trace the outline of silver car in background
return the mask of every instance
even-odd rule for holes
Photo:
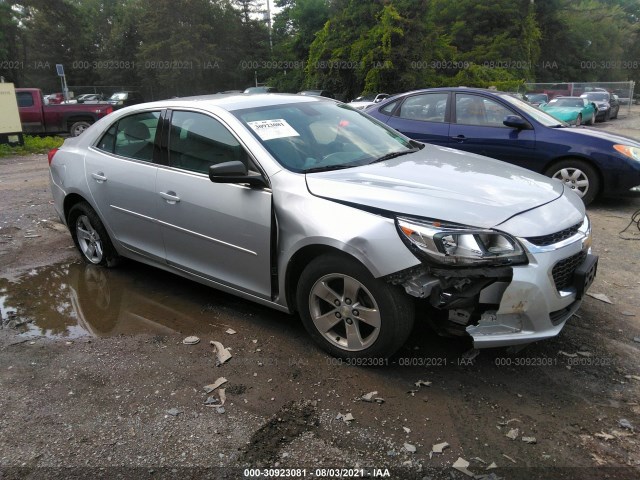
[[[468,336],[478,348],[524,344],[556,335],[577,309],[596,272],[598,258],[591,254],[591,228],[581,199],[561,183],[517,167],[470,153],[415,142],[349,106],[317,97],[266,94],[197,97],[142,104],[116,111],[49,154],[51,185],[56,210],[68,227],[85,261],[111,267],[125,256],[285,312],[298,312],[311,337],[330,354],[343,357],[388,357],[400,348],[409,336],[415,320],[430,322],[438,331]]]

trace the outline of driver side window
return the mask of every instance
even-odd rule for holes
[[[170,166],[199,173],[207,174],[211,165],[232,161],[240,161],[250,168],[248,155],[242,146],[225,126],[217,120],[207,115],[195,112],[183,111],[174,111],[171,120],[171,128],[169,138],[169,162]]]

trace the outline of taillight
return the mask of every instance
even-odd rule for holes
[[[112,113],[113,112],[113,108],[114,107],[111,106],[107,107],[106,112],[108,114]]]
[[[53,148],[55,149],[51,149],[48,153],[48,164],[51,165],[51,163],[55,155],[58,151],[59,149],[57,148]]]

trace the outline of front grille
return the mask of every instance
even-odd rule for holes
[[[566,229],[550,234],[541,236],[533,237],[529,237],[525,239],[534,245],[541,246],[546,246],[554,244],[562,241],[576,234],[581,226],[582,222]]]
[[[552,274],[557,290],[562,290],[571,286],[573,282],[574,273],[576,269],[585,259],[587,255],[587,251],[582,251],[580,252],[560,261],[553,266]]]

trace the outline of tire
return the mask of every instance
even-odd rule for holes
[[[88,203],[84,202],[80,202],[73,206],[70,211],[68,216],[67,223],[69,227],[75,244],[81,254],[84,261],[91,264],[109,267],[114,267],[119,263],[120,258],[109,237],[104,226],[96,213]]]
[[[586,123],[585,121],[585,125],[594,125],[594,124],[596,120],[595,112],[592,112],[590,119]]]
[[[619,106],[616,111],[614,116],[611,116],[611,119],[616,119],[618,118],[619,110]]]
[[[580,126],[582,123],[582,116],[581,114],[577,114],[579,115],[577,116],[575,125],[578,126]]]
[[[400,287],[394,286],[373,277],[365,267],[351,257],[335,254],[326,254],[316,258],[308,264],[299,279],[296,298],[302,322],[314,341],[323,349],[335,357],[346,358],[387,358],[397,351],[406,341],[412,330],[415,314],[413,301]]]
[[[69,130],[70,136],[75,137],[81,135],[86,129],[90,127],[90,123],[86,121],[79,121],[72,124]]]
[[[584,161],[579,159],[567,159],[559,162],[551,166],[545,173],[548,177],[559,179],[566,187],[571,189],[581,197],[585,205],[589,205],[596,197],[600,189],[600,178],[597,171],[591,165]]]
[[[610,109],[605,113],[603,121],[610,121],[611,119],[611,111]]]

